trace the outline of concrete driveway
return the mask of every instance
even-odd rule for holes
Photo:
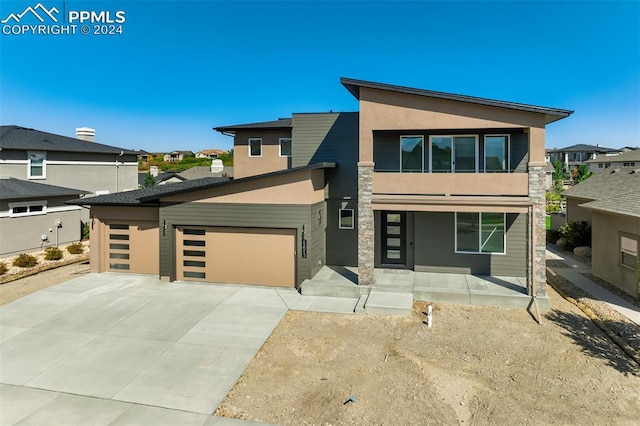
[[[120,425],[129,424],[232,425],[253,423],[211,416],[289,308],[326,311],[352,312],[357,300],[300,296],[294,289],[275,289],[246,286],[160,282],[156,277],[102,273],[87,275],[30,295],[0,308],[0,424],[45,424]]]

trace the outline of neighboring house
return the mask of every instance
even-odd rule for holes
[[[189,151],[172,151],[172,152],[164,154],[163,157],[163,161],[168,162],[177,162],[181,161],[186,157],[193,156],[193,152]]]
[[[551,163],[558,161],[566,165],[569,170],[576,166],[585,165],[588,160],[592,159],[601,154],[616,154],[621,152],[622,150],[603,147],[599,145],[577,144],[571,146],[559,149],[550,149],[546,151],[548,157]]]
[[[234,180],[222,181],[206,178],[124,193],[90,198],[77,203],[91,206],[93,221],[91,262],[93,271],[121,271],[157,274],[163,279],[257,284],[295,287],[316,274],[324,264],[357,266],[359,285],[374,284],[374,267],[445,273],[520,277],[529,284],[529,293],[545,299],[545,125],[569,116],[573,111],[506,102],[343,78],[340,83],[359,101],[359,112],[299,113],[288,119],[220,127],[214,129],[234,138]]]
[[[595,172],[599,172],[610,168],[614,169],[619,168],[629,168],[640,167],[640,149],[634,150],[627,150],[619,154],[611,155],[603,154],[599,155],[594,159],[589,160],[586,162],[589,166],[590,171]]]
[[[196,166],[179,173],[180,176],[184,178],[189,180],[198,179],[206,177],[223,177],[234,178],[234,166],[223,166],[223,170],[219,172],[215,171],[212,171],[212,168],[208,166]]]
[[[153,159],[154,158],[154,154],[147,152],[143,150],[139,150],[138,152],[138,156],[137,157],[140,162],[146,163]]]
[[[618,188],[617,194],[582,204],[580,208],[590,211],[592,219],[592,274],[610,283],[636,298],[640,298],[640,267],[638,254],[640,245],[640,168],[633,173],[629,170],[621,170],[616,173],[626,185],[622,188]]]
[[[81,206],[67,206],[64,202],[88,193],[86,191],[0,176],[0,257],[9,256],[23,252],[35,250],[55,244],[63,244],[80,240],[81,234]]]
[[[550,190],[553,186],[553,174],[555,173],[555,169],[553,165],[547,160],[546,163],[545,176],[545,188],[546,190]]]
[[[199,151],[195,154],[196,158],[204,158],[217,159],[220,155],[228,153],[227,151],[219,149],[208,149],[200,151]]]
[[[590,210],[583,208],[583,204],[592,201],[596,201],[618,196],[627,192],[632,189],[640,187],[640,173],[636,173],[640,168],[622,168],[618,169],[611,169],[597,173],[562,193],[566,200],[566,210],[567,222],[579,222],[584,221],[592,224],[592,214]]]

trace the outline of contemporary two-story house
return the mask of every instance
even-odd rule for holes
[[[506,102],[343,78],[340,83],[359,101],[359,112],[301,113],[273,121],[216,127],[217,131],[234,137],[235,181],[221,182],[203,179],[82,200],[92,207],[92,268],[96,271],[126,271],[158,274],[162,279],[296,286],[314,276],[324,264],[357,266],[359,285],[374,285],[374,267],[432,272],[524,277],[532,295],[545,296],[545,125],[569,116],[572,111]]]
[[[18,126],[0,126],[0,133],[0,248],[0,256],[32,250],[55,243],[65,243],[80,240],[81,222],[89,220],[89,211],[76,206],[64,205],[64,201],[87,194],[104,194],[137,188],[137,169],[136,152],[92,142],[96,131],[89,128],[77,128],[77,139]]]

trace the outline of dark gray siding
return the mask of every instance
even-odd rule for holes
[[[334,162],[338,164],[336,169],[326,171],[326,177],[328,185],[328,198],[352,197],[357,195],[358,130],[359,126],[358,113],[321,113],[317,114],[293,114],[292,149],[292,168],[322,162]]]
[[[326,262],[326,236],[325,232],[327,221],[327,210],[325,201],[311,206],[310,211],[309,223],[311,232],[306,236],[308,243],[309,276],[312,277],[317,273]]]
[[[526,276],[527,234],[527,214],[506,214],[507,233],[506,250],[506,255],[488,254],[455,254],[455,224],[454,213],[429,212],[427,213],[415,213],[415,271],[466,273],[482,275]]]
[[[327,200],[327,206],[326,253],[326,260],[328,265],[345,266],[357,266],[357,252],[358,244],[357,237],[358,233],[357,224],[357,201],[354,199],[350,200]],[[339,229],[339,212],[340,208],[353,209],[354,213],[355,224],[354,229]]]
[[[313,216],[317,222],[317,210],[322,210],[325,203],[319,203],[312,206],[304,205],[231,204],[201,203],[183,203],[160,208],[160,276],[168,276],[172,280],[176,280],[175,251],[175,227],[180,225],[195,226],[272,228],[297,229],[296,272],[298,285],[304,280],[312,277],[312,271],[316,269],[318,260],[324,261],[322,253],[323,247],[322,240],[325,236],[316,236],[316,231],[322,228],[322,224],[311,226]],[[308,242],[307,249],[307,258],[302,258],[302,228],[304,224]],[[310,263],[312,259],[316,264],[312,269]],[[161,230],[166,223],[166,232]],[[312,212],[315,208],[316,217]]]
[[[527,162],[528,164],[528,152],[529,146],[528,135],[523,133],[512,134],[510,140],[510,164],[512,171],[519,172],[528,172]]]

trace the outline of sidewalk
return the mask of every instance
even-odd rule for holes
[[[571,257],[552,247],[547,246],[546,257],[547,260],[563,260],[568,266],[568,268],[551,267],[550,269],[559,275],[568,280],[595,298],[602,301],[625,317],[639,325],[640,325],[640,308],[625,300],[606,289],[589,279],[584,274],[591,273],[591,267]]]

